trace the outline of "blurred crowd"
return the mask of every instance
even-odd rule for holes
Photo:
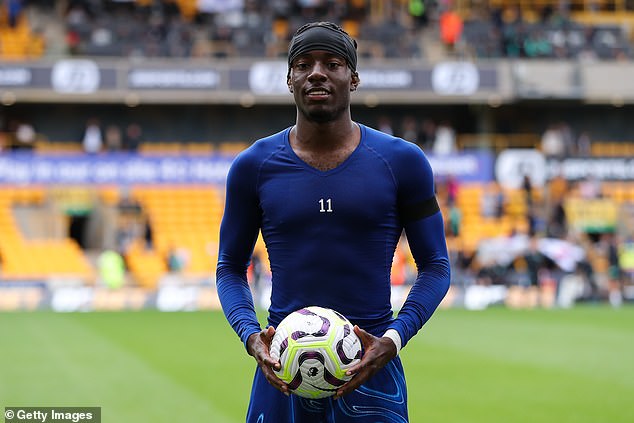
[[[516,307],[568,307],[579,301],[594,302],[609,302],[614,308],[634,297],[634,181],[617,183],[622,195],[617,196],[608,188],[615,183],[590,177],[572,181],[559,176],[545,182],[544,186],[534,183],[529,174],[525,174],[520,188],[510,188],[495,181],[488,183],[461,182],[455,177],[437,177],[437,191],[446,225],[445,229],[451,258],[453,284],[465,292],[468,287],[503,287],[509,291],[504,300],[508,305]],[[436,157],[459,152],[462,148],[456,141],[456,134],[450,122],[404,116],[398,122],[381,115],[375,126],[420,145],[425,152]],[[548,159],[585,158],[592,156],[592,140],[587,132],[576,133],[566,121],[556,121],[546,126],[533,147]],[[397,285],[411,283],[416,277],[415,264],[406,247],[406,243],[400,243],[393,269],[393,283]],[[605,210],[596,213],[598,206]],[[486,226],[489,230],[478,230]]]
[[[479,13],[464,22],[463,37],[466,52],[476,57],[489,58],[529,58],[544,59],[621,60],[634,58],[629,35],[619,24],[589,24],[574,21],[570,15],[570,2],[561,2],[558,8],[547,5],[538,10],[536,18],[528,20],[519,6],[506,8],[496,8]]]
[[[73,0],[58,2],[46,0],[15,0],[23,10],[32,5],[32,17],[44,16],[48,19],[37,19],[32,24],[44,33],[44,26],[58,25],[64,37],[47,37],[48,50],[73,55],[143,57],[280,57],[285,55],[290,38],[298,27],[311,20],[331,20],[341,25],[353,36],[364,40],[362,55],[388,57],[411,57],[420,56],[418,41],[421,29],[427,24],[427,17],[436,7],[435,2],[413,1],[404,2],[349,0],[278,0],[267,2],[252,0]]]
[[[633,299],[634,273],[634,202],[620,204],[619,216],[627,216],[628,222],[608,223],[599,230],[585,230],[576,226],[567,215],[566,197],[577,197],[581,183],[569,183],[560,179],[552,181],[537,196],[525,185],[527,206],[525,214],[526,224],[519,222],[509,230],[490,237],[481,237],[474,243],[464,233],[474,225],[473,212],[457,201],[463,193],[463,187],[453,179],[438,181],[438,193],[446,225],[445,229],[450,255],[454,293],[464,296],[472,289],[503,288],[505,294],[496,300],[516,308],[553,307],[569,307],[579,302],[596,303],[607,303],[618,309],[625,301]],[[483,194],[479,206],[477,221],[483,224],[489,222],[502,225],[510,208],[509,191],[494,183],[482,189]],[[416,278],[416,266],[405,243],[400,243],[393,266],[393,285],[411,284]],[[473,216],[466,225],[462,218],[467,214]],[[593,199],[610,201],[599,194]]]
[[[76,55],[128,57],[280,57],[286,54],[287,44],[294,31],[305,22],[313,20],[329,20],[338,23],[360,42],[360,54],[365,57],[382,58],[437,58],[437,54],[476,58],[550,58],[623,59],[632,58],[632,47],[627,28],[616,24],[576,22],[571,13],[571,2],[544,2],[527,9],[524,3],[521,8],[516,2],[460,2],[449,0],[278,0],[271,1],[238,0],[10,0],[3,3],[0,24],[8,28],[15,28],[26,19],[32,31],[44,38],[44,55]]]

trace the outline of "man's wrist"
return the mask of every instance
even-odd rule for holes
[[[249,355],[254,356],[254,354],[250,347],[251,347],[251,340],[252,336],[259,336],[259,332],[252,332],[247,338],[245,343],[245,347]]]
[[[384,334],[382,337],[391,339],[395,345],[396,347],[397,353],[396,355],[398,356],[400,352],[402,345],[402,341],[400,336],[398,332],[394,329],[388,329]]]

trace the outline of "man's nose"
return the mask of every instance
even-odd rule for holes
[[[325,72],[326,68],[324,63],[318,61],[314,63],[314,64],[309,75],[309,78],[324,78],[326,77]]]

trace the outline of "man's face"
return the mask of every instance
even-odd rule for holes
[[[321,123],[332,121],[342,116],[349,106],[350,98],[350,92],[357,88],[358,80],[357,74],[352,72],[344,58],[329,52],[319,50],[315,50],[300,56],[293,61],[287,83],[294,96],[295,102],[299,112],[310,121]]]

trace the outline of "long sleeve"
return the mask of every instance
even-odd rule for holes
[[[396,329],[400,334],[403,347],[415,335],[430,318],[448,291],[450,280],[450,268],[444,234],[442,216],[438,211],[436,214],[408,224],[405,229],[409,244],[418,269],[417,278],[404,304],[390,328]]]
[[[252,160],[244,156],[239,156],[232,165],[227,178],[226,197],[224,214],[220,229],[220,236],[218,262],[216,272],[216,282],[218,294],[225,315],[230,324],[245,345],[249,336],[261,330],[256,314],[252,295],[247,280],[247,270],[258,234],[260,222],[260,214],[256,194],[256,170]]]
[[[403,347],[417,333],[430,318],[448,291],[450,280],[450,268],[444,230],[443,218],[435,197],[432,169],[425,155],[416,146],[417,152],[402,157],[396,169],[396,176],[399,184],[400,212],[408,242],[418,270],[416,280],[403,306],[394,321],[390,324],[390,328],[397,330],[401,338]]]

